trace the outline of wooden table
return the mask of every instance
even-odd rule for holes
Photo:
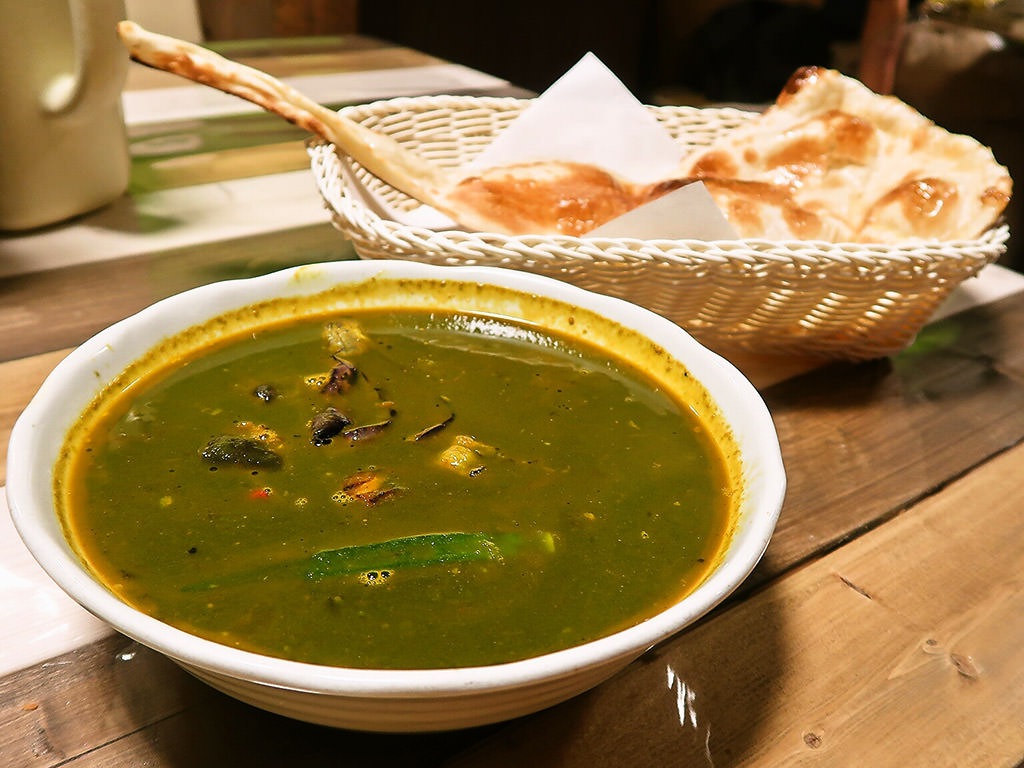
[[[455,733],[390,737],[331,730],[263,713],[209,689],[155,653],[114,632],[69,602],[32,563],[4,514],[0,514],[0,766],[203,766],[207,765],[540,766],[1015,766],[1024,765],[1024,388],[1024,277],[992,266],[969,284],[906,352],[892,359],[852,365],[738,355],[732,357],[761,391],[778,425],[790,486],[775,537],[757,570],[727,603],[596,689],[559,706],[513,722]],[[308,173],[299,132],[265,115],[223,113],[187,85],[136,69],[126,99],[135,160],[130,194],[106,210],[46,231],[0,239],[0,458],[14,420],[56,361],[93,332],[164,296],[218,279],[259,274],[301,262],[354,258],[350,245],[328,225]],[[507,84],[375,41],[347,38],[262,51],[228,50],[280,75],[296,76],[332,104],[406,92],[452,91],[514,93]]]

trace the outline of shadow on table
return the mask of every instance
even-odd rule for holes
[[[211,689],[156,653],[124,638],[118,660],[110,707],[130,714],[126,734],[90,751],[99,764],[148,764],[186,768],[233,765],[262,766],[361,765],[377,768],[443,766],[616,766],[682,766],[712,764],[721,768],[733,765],[758,741],[758,724],[771,709],[772,673],[779,668],[781,629],[775,616],[765,614],[724,647],[701,636],[703,623],[659,646],[599,687],[548,710],[503,724],[443,733],[399,735],[360,733],[308,724],[261,711]]]
[[[510,724],[446,765],[468,767],[555,766],[566,768],[603,766],[711,766],[726,768],[742,763],[762,740],[761,725],[774,707],[772,691],[782,688],[773,681],[782,667],[784,631],[775,612],[760,613],[755,622],[745,624],[740,632],[723,632],[710,625],[721,620],[731,623],[725,608],[652,650],[611,680],[565,703]]]
[[[97,765],[150,765],[197,768],[243,765],[248,768],[335,765],[357,765],[378,768],[436,766],[448,756],[492,731],[486,728],[435,734],[401,735],[360,733],[304,723],[257,709],[210,688],[155,652],[125,638],[119,638],[123,649],[115,654],[115,683],[106,709],[127,712],[130,719],[125,734],[91,751]]]

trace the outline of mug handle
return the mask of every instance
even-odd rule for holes
[[[121,91],[126,76],[128,54],[117,39],[116,24],[125,17],[124,0],[68,0],[76,57],[76,68],[74,72],[63,73],[53,78],[43,89],[39,99],[43,110],[53,116],[66,115],[79,108],[88,109],[93,103],[106,101]]]

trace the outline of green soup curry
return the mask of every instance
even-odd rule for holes
[[[281,322],[218,339],[178,359],[162,359],[100,397],[72,434],[57,484],[58,504],[68,537],[88,566],[122,599],[162,621],[214,641],[259,653],[320,664],[367,668],[432,668],[497,664],[551,652],[616,632],[659,612],[693,589],[713,566],[733,523],[733,480],[715,436],[689,406],[641,370],[592,346],[534,326],[473,313],[367,310]]]

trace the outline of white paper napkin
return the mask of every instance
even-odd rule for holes
[[[739,239],[739,234],[723,214],[702,182],[689,184],[611,220],[583,235],[584,238],[627,238],[681,240],[690,239],[707,241]]]
[[[540,96],[490,145],[468,166],[471,171],[518,163],[549,160],[584,163],[596,166],[634,183],[649,183],[672,177],[685,154],[681,147],[624,85],[594,54],[588,53]]]

